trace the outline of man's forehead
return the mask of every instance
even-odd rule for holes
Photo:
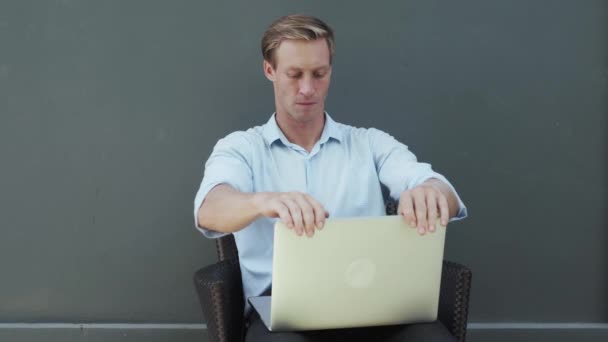
[[[330,68],[330,56],[328,47],[325,39],[318,39],[313,41],[299,40],[286,40],[281,43],[275,52],[275,57],[278,65],[285,69],[307,69]]]

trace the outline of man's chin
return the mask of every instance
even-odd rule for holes
[[[311,110],[297,110],[293,112],[292,118],[297,121],[303,123],[313,121],[317,119],[324,114],[322,113],[324,112],[317,110],[319,109]]]

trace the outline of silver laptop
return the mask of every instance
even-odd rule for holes
[[[279,221],[275,224],[272,284],[272,296],[250,297],[249,301],[270,331],[314,330],[400,324],[433,321],[437,319],[438,304],[445,236],[445,228],[438,225],[435,232],[422,235],[405,223],[401,216],[327,219],[323,230],[317,230],[312,238],[298,235]]]

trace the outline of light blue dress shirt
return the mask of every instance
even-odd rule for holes
[[[290,142],[279,128],[273,115],[265,125],[232,133],[218,141],[205,166],[204,176],[194,201],[194,214],[196,227],[208,238],[218,238],[225,234],[198,227],[197,212],[209,190],[220,184],[227,184],[242,192],[277,192],[300,191],[310,195],[322,204],[330,214],[330,218],[361,216],[385,216],[385,207],[380,183],[388,187],[391,197],[399,199],[401,193],[422,183],[430,178],[440,179],[453,188],[443,176],[433,171],[429,164],[417,162],[415,155],[404,145],[388,134],[373,128],[367,129],[354,127],[334,122],[326,112],[326,120],[321,137],[309,154],[304,148]],[[234,234],[239,256],[247,314],[250,309],[246,299],[263,293],[271,284],[274,226],[276,219],[260,218]],[[461,219],[467,216],[467,210],[457,194],[459,205],[459,213],[453,220]]]

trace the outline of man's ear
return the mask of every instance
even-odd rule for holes
[[[271,81],[274,82],[275,80],[275,71],[271,64],[268,61],[264,60],[263,63],[263,67],[265,76]]]

